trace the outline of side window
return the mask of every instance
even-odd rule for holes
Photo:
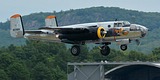
[[[118,23],[118,27],[122,27],[122,23]]]
[[[112,25],[108,25],[108,28],[112,27],[110,26]]]
[[[114,27],[117,27],[119,25],[116,23],[114,23]]]
[[[136,26],[138,31],[139,29],[140,31],[140,26]]]

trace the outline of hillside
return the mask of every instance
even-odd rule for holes
[[[58,20],[58,24],[61,25],[65,25],[81,23],[94,22],[108,21],[117,19],[120,20],[126,20],[132,23],[135,23],[143,25],[149,28],[150,30],[150,31],[146,38],[141,40],[142,41],[141,45],[137,47],[134,43],[134,42],[128,47],[132,50],[136,50],[148,53],[154,48],[159,47],[160,40],[160,36],[158,35],[160,28],[159,29],[160,21],[159,23],[160,17],[160,13],[154,13],[150,12],[146,13],[147,12],[141,12],[132,10],[128,10],[115,7],[94,7],[90,8],[80,9],[65,11],[58,12],[54,12],[42,13],[44,12],[36,13],[31,13],[33,14],[23,16],[23,18],[25,29],[36,29],[42,26],[44,26],[44,20],[46,16],[51,15],[56,15]],[[4,23],[0,23],[0,33],[1,31],[0,37],[1,35],[0,41],[1,45],[0,46],[7,46],[11,44],[15,44],[17,45],[24,44],[25,40],[23,39],[15,39],[10,37],[9,32],[9,21],[8,21]],[[113,48],[116,46],[114,45],[111,47]]]

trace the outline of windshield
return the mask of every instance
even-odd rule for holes
[[[124,21],[123,24],[124,27],[129,26],[130,26],[130,23],[128,21]]]

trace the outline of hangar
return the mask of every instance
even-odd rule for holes
[[[105,76],[106,80],[160,80],[160,64],[158,63],[148,63],[138,64],[134,63],[136,64],[128,64],[119,66],[112,69],[105,73]]]
[[[68,63],[69,66],[74,66],[73,72],[70,72],[68,75],[68,80],[160,80],[160,63],[150,62],[101,62],[99,63]],[[111,66],[113,65],[117,65],[117,66],[109,70],[105,70],[106,66]]]

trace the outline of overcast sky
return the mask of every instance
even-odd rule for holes
[[[65,10],[76,9],[92,7],[102,6],[109,7],[118,7],[127,9],[136,10],[147,12],[160,12],[160,0],[0,0],[0,22],[3,22],[7,20],[12,15],[16,13],[18,13],[22,15],[28,15],[32,13],[41,12],[51,12],[56,11],[58,12],[62,10],[65,11]]]

